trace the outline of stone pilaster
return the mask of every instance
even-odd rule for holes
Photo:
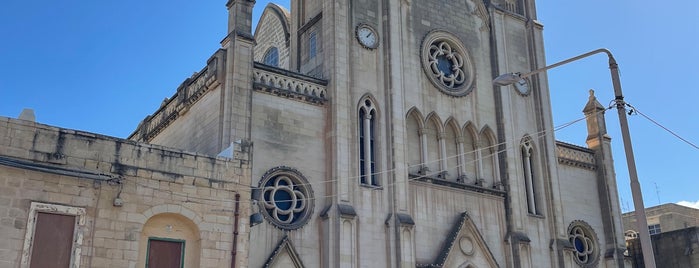
[[[221,43],[223,48],[226,49],[225,78],[221,97],[222,101],[221,112],[223,119],[221,141],[221,147],[226,148],[238,140],[250,140],[250,123],[251,117],[252,79],[254,39],[251,32],[252,9],[255,2],[247,0],[230,0],[226,5],[229,12],[228,34]]]

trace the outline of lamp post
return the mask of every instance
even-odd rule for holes
[[[609,66],[614,90],[616,107],[617,107],[627,163],[630,179],[630,184],[639,234],[645,266],[647,268],[656,268],[655,264],[653,252],[649,234],[641,190],[636,168],[629,130],[624,101],[619,77],[618,66],[611,52],[606,49],[603,48],[585,53],[532,71],[524,74],[518,73],[509,73],[498,76],[493,80],[493,84],[499,86],[504,86],[514,84],[525,78],[533,75],[598,53],[606,53],[609,59]]]

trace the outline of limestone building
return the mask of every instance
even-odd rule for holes
[[[212,155],[240,145],[250,152],[251,209],[248,264],[257,267],[624,267],[624,241],[610,143],[604,121],[604,109],[591,94],[584,109],[588,127],[587,148],[555,141],[548,87],[544,73],[510,87],[494,87],[491,79],[502,73],[531,70],[545,65],[542,31],[533,0],[400,1],[292,0],[290,11],[273,4],[267,6],[253,35],[251,27],[253,0],[228,0],[228,34],[200,72],[185,80],[172,97],[137,127],[130,139]]]
[[[668,203],[648,208],[645,210],[648,226],[648,230],[651,235],[651,241],[653,245],[653,252],[657,267],[699,267],[699,209],[693,208],[671,203]],[[625,229],[625,237],[628,249],[627,254],[631,260],[632,267],[644,267],[643,254],[638,237],[638,229],[634,211],[622,214],[622,218]]]
[[[0,267],[106,267],[247,267],[249,205],[236,205],[236,200],[249,200],[250,194],[247,155],[238,149],[235,153],[236,158],[215,157],[79,131],[48,126],[29,121],[0,117]]]
[[[693,208],[671,203],[660,205],[646,208],[645,212],[652,244],[657,267],[699,267],[699,209]],[[627,242],[627,254],[631,261],[632,267],[644,267],[643,254],[638,236],[638,229],[634,211],[622,214],[623,224],[625,231],[625,238]]]
[[[668,232],[691,227],[699,226],[699,209],[693,208],[671,203],[669,203],[647,208],[645,211],[648,225],[648,229],[651,235],[659,234],[663,232]],[[623,223],[626,239],[637,238],[638,229],[634,211],[633,211],[622,214]]]

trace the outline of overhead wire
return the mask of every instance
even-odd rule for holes
[[[464,163],[460,164],[454,167],[458,168],[466,164],[480,161],[511,149],[515,148],[519,143],[505,141],[500,143],[466,152],[459,154],[433,160],[423,163],[412,165],[405,167],[407,174],[409,169],[431,163],[440,162],[447,159],[473,153],[487,149],[493,153],[483,155],[479,158],[475,158]],[[154,190],[170,192],[170,194],[187,198],[186,201],[193,202],[189,199],[196,199],[205,201],[234,203],[236,200],[229,200],[213,199],[194,196],[184,193],[180,193],[169,190],[164,190],[159,187],[151,186],[135,182],[136,185]],[[612,108],[610,105],[607,109],[596,112],[560,125],[553,128],[553,132],[566,128],[591,116],[595,116],[599,113],[603,112]],[[349,176],[351,177],[338,178],[318,182],[300,183],[295,185],[302,186],[316,186],[327,183],[331,183],[343,180],[354,180],[360,178],[360,176]],[[440,173],[441,171],[410,178],[404,181],[399,181],[382,184],[378,188],[388,187],[400,183],[408,182],[425,178],[429,178]],[[303,200],[305,201],[318,199],[335,197],[339,195],[348,193],[335,193],[326,195],[302,198],[296,200]],[[545,129],[532,134],[537,138],[541,138],[546,136],[550,130]],[[379,175],[394,172],[398,169],[396,168],[373,173],[371,174]],[[251,185],[235,182],[223,182],[250,188]],[[502,145],[506,145],[505,149],[494,151],[490,149],[496,148]],[[252,200],[242,200],[238,202],[244,203],[248,202],[252,203]],[[214,190],[235,191],[220,188]],[[276,200],[280,202],[288,202],[292,200]],[[251,187],[253,188],[262,188],[260,187]]]
[[[648,120],[657,126],[661,128],[669,133],[687,144],[696,149],[699,149],[699,146],[680,136],[680,135],[659,123],[655,120],[651,118],[647,115],[643,113],[635,107],[628,103],[624,103],[633,110],[629,113],[636,113],[640,115]]]

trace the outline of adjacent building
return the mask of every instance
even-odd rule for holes
[[[657,267],[699,267],[699,209],[669,203],[647,208],[645,209],[655,259]],[[632,262],[633,267],[644,267],[643,262],[643,255],[641,250],[635,213],[633,211],[622,214],[628,250],[627,254]]]
[[[351,1],[291,0],[291,10],[272,4],[267,6],[253,35],[251,27],[254,1],[228,0],[228,33],[202,70],[187,79],[159,109],[144,119],[129,139],[215,156],[230,147],[244,147],[250,156],[248,179],[250,216],[248,267],[624,267],[624,240],[610,142],[604,121],[604,109],[591,92],[588,100],[579,100],[588,124],[586,147],[555,141],[546,74],[539,74],[509,87],[493,87],[492,79],[502,73],[533,70],[545,65],[542,31],[533,0],[399,1]]]
[[[690,227],[699,226],[699,209],[684,206],[672,203],[668,203],[644,209],[645,210],[648,226],[648,230],[652,236],[653,235],[682,229]],[[637,238],[638,228],[635,213],[633,211],[622,214],[623,225],[625,230],[625,235],[627,238]]]
[[[230,267],[246,267],[249,229],[250,188],[249,159],[237,146],[228,157],[216,157],[80,131],[53,127],[30,121],[0,117],[0,267]]]

